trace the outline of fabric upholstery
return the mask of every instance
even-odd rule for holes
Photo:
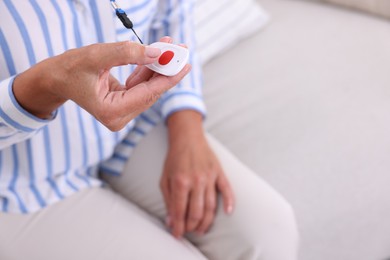
[[[390,1],[388,0],[311,0],[313,1],[317,1],[324,2],[341,5],[345,7],[351,8],[377,15],[390,19]]]
[[[195,7],[195,20],[196,36],[198,44],[197,50],[203,63],[205,63],[235,44],[242,39],[252,34],[265,26],[269,20],[269,15],[255,0],[221,0],[217,1],[213,0],[197,0]]]
[[[389,187],[390,179],[390,47],[390,21],[339,8],[302,1],[278,0],[260,0],[261,5],[272,15],[272,22],[262,31],[240,43],[205,66],[205,81],[204,94],[208,110],[207,129],[247,165],[258,173],[286,197],[292,204],[296,212],[302,238],[300,260],[350,260],[387,259],[390,254],[390,191]]]

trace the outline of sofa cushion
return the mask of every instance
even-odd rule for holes
[[[264,27],[269,20],[269,16],[261,6],[253,0],[222,0],[218,1],[212,0],[197,0],[195,7],[195,20],[196,36],[198,44],[197,50],[203,63],[205,63],[217,55],[247,36]]]
[[[206,128],[245,163],[285,196],[293,205],[299,222],[301,237],[301,251],[300,260],[350,260],[385,259],[389,255],[390,235],[390,191],[388,187],[390,182],[390,47],[390,20],[379,19],[327,5],[321,5],[306,1],[276,0],[258,0],[272,16],[272,21],[265,30],[241,42],[206,65],[204,94],[208,112]]]

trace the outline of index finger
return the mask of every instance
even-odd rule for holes
[[[123,128],[128,122],[153,105],[165,91],[175,86],[183,77],[187,75],[191,68],[189,64],[183,68],[183,70],[176,75],[171,77],[161,75],[157,75],[149,80],[131,88],[117,91],[111,91],[103,97],[103,104],[97,105],[92,99],[88,105],[91,107],[89,111],[96,111],[94,114],[96,118],[112,131],[117,131]]]
[[[190,192],[189,186],[179,184],[174,187],[172,187],[173,192],[171,193],[172,197],[171,196],[172,221],[173,227],[172,232],[175,237],[180,237],[184,234],[185,230],[185,220],[187,212],[188,204],[189,190]]]
[[[117,102],[119,107],[126,108],[123,112],[124,114],[128,114],[128,111],[132,111],[135,107],[138,110],[145,110],[151,106],[162,94],[179,83],[188,73],[191,69],[191,65],[186,65],[181,72],[174,76],[170,77],[159,75],[150,79],[149,81],[140,84],[132,88],[127,90],[121,97],[122,99]]]

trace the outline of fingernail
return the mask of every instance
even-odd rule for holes
[[[229,214],[229,215],[233,213],[233,205],[232,207],[231,205],[227,207],[227,214]]]
[[[167,40],[168,42],[169,43],[173,43],[173,39],[172,38],[168,36],[165,36],[161,39],[163,40]]]
[[[184,68],[184,73],[187,73],[192,69],[191,65],[186,65]]]
[[[165,221],[166,225],[166,226],[170,227],[171,225],[171,220],[170,216],[167,216]]]
[[[151,58],[155,58],[161,55],[161,51],[160,49],[148,46],[146,46],[145,49],[145,54],[146,56]]]

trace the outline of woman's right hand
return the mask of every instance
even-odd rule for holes
[[[169,77],[148,71],[142,67],[136,70],[131,77],[141,79],[128,81],[124,87],[109,73],[112,67],[130,64],[147,65],[157,60],[161,53],[158,49],[131,42],[120,42],[118,43],[110,43],[96,44],[68,51],[60,55],[42,61],[16,77],[14,81],[13,92],[19,104],[25,109],[36,116],[44,119],[49,118],[56,109],[69,99],[77,103],[112,131],[120,130],[131,120],[148,108],[166,91],[174,86],[190,71],[190,65],[186,65],[182,71],[175,76]]]

